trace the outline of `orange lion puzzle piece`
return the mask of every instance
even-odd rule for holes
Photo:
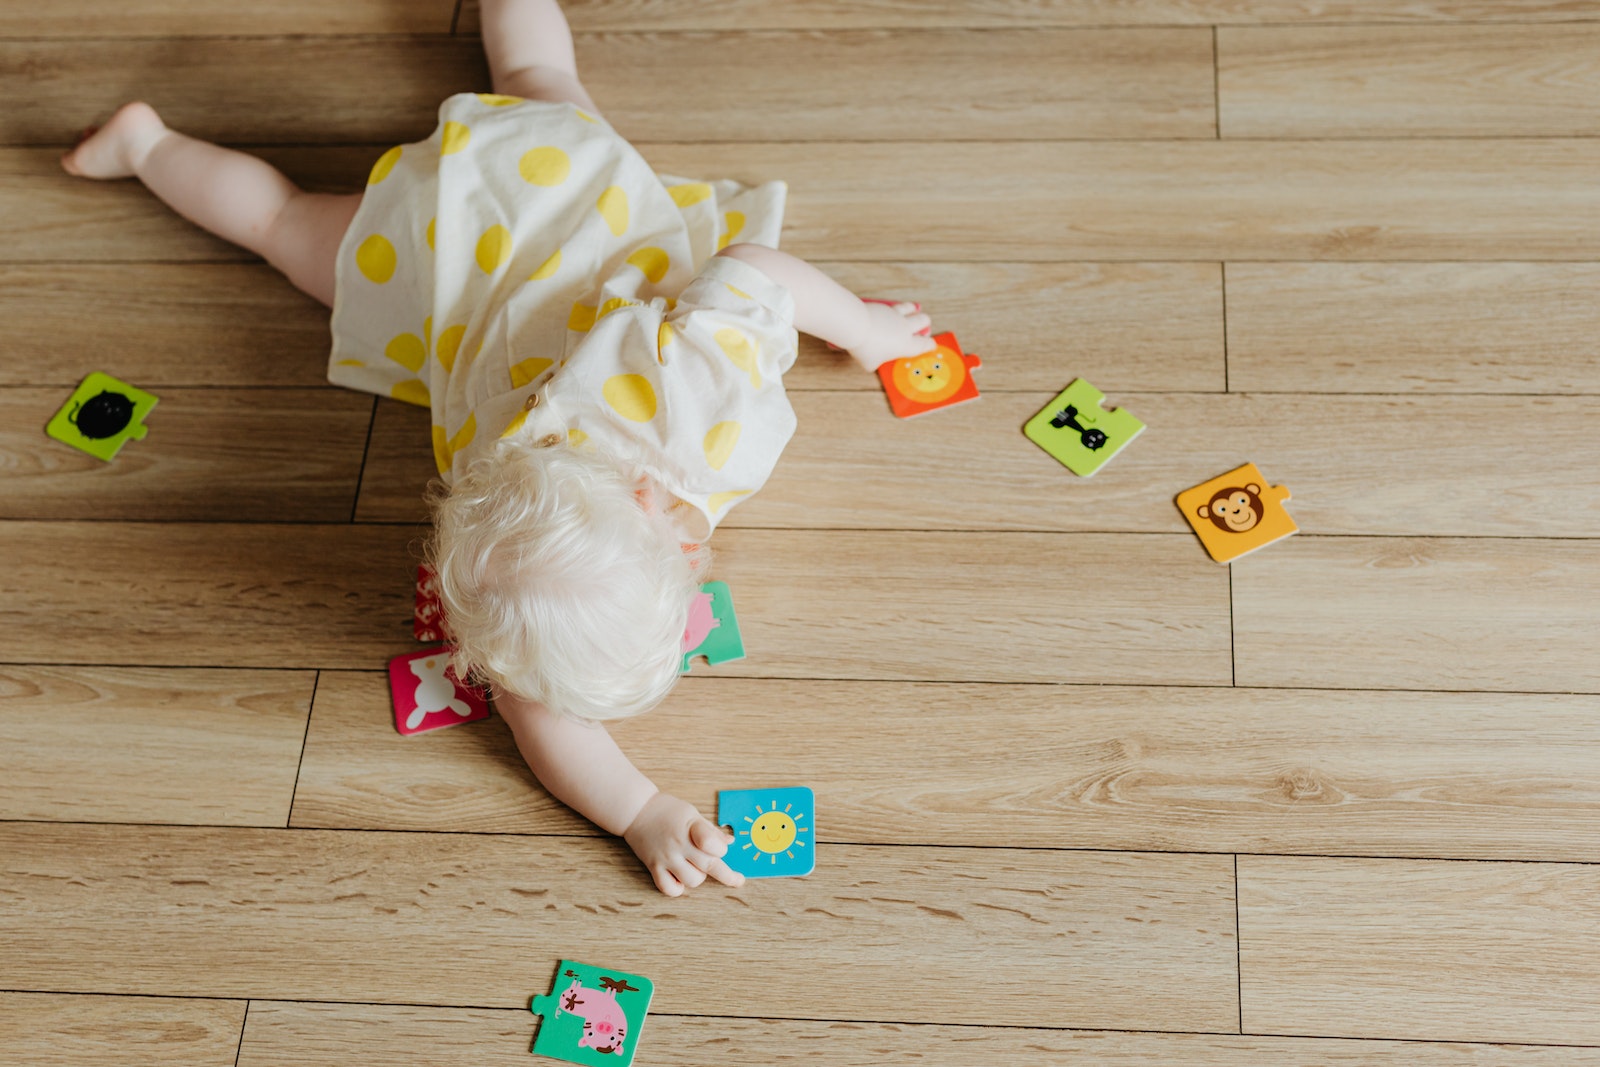
[[[1282,505],[1291,497],[1286,486],[1269,486],[1253,462],[1242,466],[1178,494],[1176,504],[1214,561],[1225,563],[1297,532],[1299,528]]]
[[[979,398],[979,393],[971,372],[983,365],[977,355],[963,353],[953,333],[945,332],[932,337],[935,348],[918,356],[894,359],[879,366],[877,372],[894,414],[902,420]]]

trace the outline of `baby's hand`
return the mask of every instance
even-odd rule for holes
[[[744,876],[730,869],[721,859],[732,840],[724,831],[702,816],[694,806],[663,792],[657,792],[644,806],[624,833],[624,838],[649,871],[659,889],[668,896],[676,896],[703,883],[708,875],[729,886],[743,885]]]
[[[874,371],[883,363],[896,358],[919,355],[936,347],[928,336],[932,325],[930,317],[921,313],[921,305],[912,302],[890,303],[869,300],[863,302],[869,316],[869,332],[865,340],[849,349],[850,353],[866,370]]]

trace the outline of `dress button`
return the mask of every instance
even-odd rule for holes
[[[560,443],[562,439],[560,435],[552,433],[544,436],[540,441],[540,445],[544,447],[549,447],[554,446]]]
[[[536,393],[528,395],[524,406],[526,411],[530,411],[537,407],[540,402],[540,396]]]

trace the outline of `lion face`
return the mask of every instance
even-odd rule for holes
[[[960,357],[948,349],[941,346],[931,351],[915,357],[895,361],[892,376],[895,387],[907,398],[922,404],[936,403],[954,395],[966,379],[966,368]]]

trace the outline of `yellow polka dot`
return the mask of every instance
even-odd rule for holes
[[[715,514],[728,504],[739,498],[750,494],[753,490],[739,490],[712,494],[708,499],[708,510]]]
[[[397,265],[397,256],[393,245],[383,235],[373,234],[362,241],[355,254],[358,268],[365,277],[377,284],[384,284],[392,278]]]
[[[522,103],[524,98],[502,94],[492,94],[481,93],[475,94],[480,101],[491,106],[507,106]]]
[[[469,413],[466,421],[454,436],[447,437],[444,427],[437,425],[432,426],[432,436],[436,465],[440,473],[444,473],[450,469],[454,455],[466,447],[474,439],[476,432],[476,424],[475,413]]]
[[[580,109],[575,109],[575,112],[580,119],[590,123],[598,123],[598,120]]]
[[[635,374],[625,374],[608,377],[602,388],[602,395],[609,405],[623,417],[635,422],[647,422],[654,417],[657,407],[657,398],[651,383],[643,376]]]
[[[718,240],[718,250],[723,249],[734,240],[744,227],[746,219],[743,213],[735,211],[725,212],[726,231]]]
[[[659,283],[670,268],[670,259],[664,250],[654,247],[643,247],[627,257],[626,262],[640,270],[651,283]]]
[[[552,360],[540,357],[530,357],[510,366],[510,379],[513,388],[520,388],[534,381],[552,365]]]
[[[668,191],[675,203],[681,208],[691,206],[709,199],[712,193],[711,185],[704,183],[689,183],[671,187]]]
[[[528,281],[542,280],[551,277],[559,270],[562,260],[562,251],[558,249],[539,266],[529,277]]]
[[[440,364],[448,374],[452,371],[460,344],[462,340],[466,329],[465,325],[456,325],[445,329],[439,335],[436,346],[436,355]]]
[[[638,301],[620,297],[607,300],[598,310],[596,318],[600,319],[622,307],[635,306],[644,306]]]
[[[619,186],[609,186],[601,195],[596,206],[614,236],[620,236],[627,230],[629,222],[629,206],[625,191]]]
[[[382,182],[391,172],[401,157],[402,153],[402,146],[395,146],[386,151],[376,162],[369,174],[367,185],[371,186]]]
[[[723,467],[736,445],[742,430],[741,424],[735,420],[716,423],[708,432],[703,441],[703,448],[708,465],[714,470],[719,470]]]
[[[441,156],[454,154],[465,149],[470,139],[470,129],[464,124],[452,121],[444,124],[441,142]]]
[[[665,364],[665,350],[674,338],[674,330],[670,324],[663,322],[658,329],[658,362]]]
[[[533,185],[551,187],[561,184],[569,175],[571,167],[570,159],[565,151],[553,146],[541,146],[526,152],[519,161],[519,173],[524,180]]]
[[[487,229],[479,239],[475,254],[476,262],[485,273],[493,273],[506,263],[512,256],[512,241],[508,230],[503,226],[498,224]]]
[[[586,332],[592,329],[597,318],[598,309],[593,306],[575,303],[569,316],[568,329],[578,332]]]
[[[753,387],[760,389],[761,380],[758,362],[759,348],[739,330],[729,327],[717,331],[713,338],[734,365],[748,374]]]
[[[338,366],[361,367],[367,366],[363,361],[352,359],[342,359],[338,361]]]
[[[529,413],[526,409],[518,411],[506,426],[499,436],[503,439],[514,435],[525,423]]]
[[[432,251],[435,247],[435,236],[436,218],[430,220],[426,230],[425,237],[428,246]]]
[[[734,295],[747,300],[752,299],[749,294],[742,290],[729,284],[725,284],[727,289]]]
[[[582,430],[575,428],[568,429],[568,437],[569,443],[575,446],[581,445],[588,440],[588,435]]]
[[[431,316],[425,318],[423,338],[425,346],[431,347],[433,338],[432,331],[432,323]]]
[[[449,449],[447,432],[443,426],[435,424],[432,428],[432,440],[434,456],[438,472],[443,474],[449,471],[451,467],[451,458]]]
[[[405,333],[394,337],[385,348],[385,356],[414,373],[418,373],[426,360],[426,349],[422,339],[413,334]]]
[[[427,386],[419,380],[411,379],[397,384],[391,388],[390,395],[396,399],[419,406],[426,407],[430,406],[430,395]]]

